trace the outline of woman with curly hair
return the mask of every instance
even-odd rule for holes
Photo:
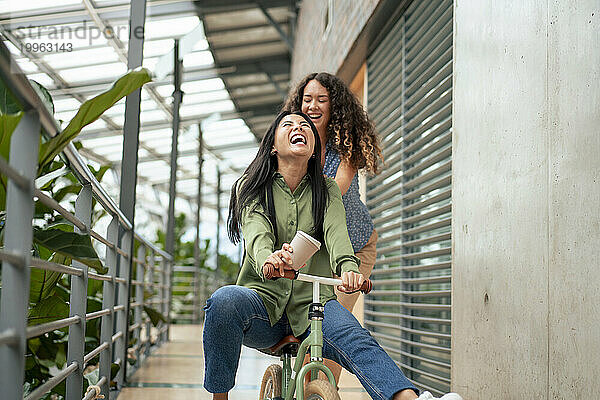
[[[374,125],[358,100],[342,80],[330,73],[310,73],[302,79],[290,93],[283,107],[287,111],[301,111],[309,116],[317,128],[321,143],[321,158],[324,174],[329,177],[334,178],[341,191],[343,203],[345,208],[348,231],[355,255],[361,260],[360,271],[364,277],[369,277],[375,264],[377,235],[373,222],[365,205],[360,199],[357,172],[362,169],[371,174],[376,174],[383,158]],[[360,294],[347,294],[336,291],[340,303],[351,312]],[[341,366],[329,365],[338,381],[341,371]]]

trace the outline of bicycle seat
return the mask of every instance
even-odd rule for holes
[[[293,357],[295,357],[301,342],[296,337],[292,335],[288,335],[282,339],[275,345],[267,349],[258,349],[263,353],[273,356],[280,356],[283,354],[289,354]]]

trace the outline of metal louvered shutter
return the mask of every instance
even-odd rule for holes
[[[453,19],[452,0],[412,1],[403,15],[373,52],[368,61],[368,109],[380,135],[386,164],[381,174],[367,180],[367,204],[379,235],[378,256],[373,273],[374,290],[365,300],[365,325],[416,385],[435,394],[450,391],[451,285],[451,183],[452,39]]]

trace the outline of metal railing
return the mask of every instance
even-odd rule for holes
[[[83,395],[84,369],[99,356],[99,385],[106,400],[110,397],[111,364],[116,363],[121,366],[114,380],[119,388],[125,381],[127,359],[135,356],[137,367],[148,353],[153,342],[161,343],[167,340],[169,323],[163,321],[153,330],[148,319],[143,312],[144,306],[157,306],[163,315],[167,315],[170,302],[170,278],[172,257],[135,233],[131,224],[96,179],[71,143],[61,156],[82,185],[72,214],[35,187],[35,181],[41,129],[52,137],[58,133],[57,125],[26,78],[12,62],[8,50],[0,42],[0,77],[11,93],[23,107],[24,114],[11,138],[9,163],[0,156],[0,171],[7,179],[6,220],[4,230],[4,248],[0,250],[2,265],[2,297],[0,315],[0,386],[3,399],[22,399],[27,340],[68,326],[67,365],[29,394],[27,400],[38,399],[66,379],[66,399],[95,398],[91,393]],[[71,267],[32,256],[33,214],[36,200],[61,215],[75,226],[75,231],[88,234],[106,249],[104,262],[109,271],[104,275],[91,272],[85,264],[73,260]],[[27,326],[29,299],[29,275],[32,268],[58,272],[70,276],[71,284],[69,317],[33,326]],[[93,312],[87,310],[88,279],[103,281],[103,298],[101,310]],[[113,218],[104,235],[92,229],[92,197]],[[101,317],[100,345],[85,354],[86,322]],[[134,240],[139,246],[136,255],[130,247]],[[135,338],[133,346],[127,345],[131,338]],[[130,311],[134,316],[131,324]]]
[[[172,285],[173,293],[172,298],[171,319],[172,323],[193,324],[203,323],[204,317],[203,307],[210,295],[220,287],[228,284],[227,280],[216,271],[212,271],[196,266],[173,266],[173,272]]]

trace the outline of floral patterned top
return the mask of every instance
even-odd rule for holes
[[[364,247],[368,241],[374,229],[374,224],[366,206],[360,199],[358,180],[357,174],[355,174],[347,192],[341,197],[345,208],[348,233],[355,253]],[[329,140],[326,145],[325,162],[323,169],[324,174],[329,177],[335,178],[339,166],[341,162],[340,156],[332,147]]]

